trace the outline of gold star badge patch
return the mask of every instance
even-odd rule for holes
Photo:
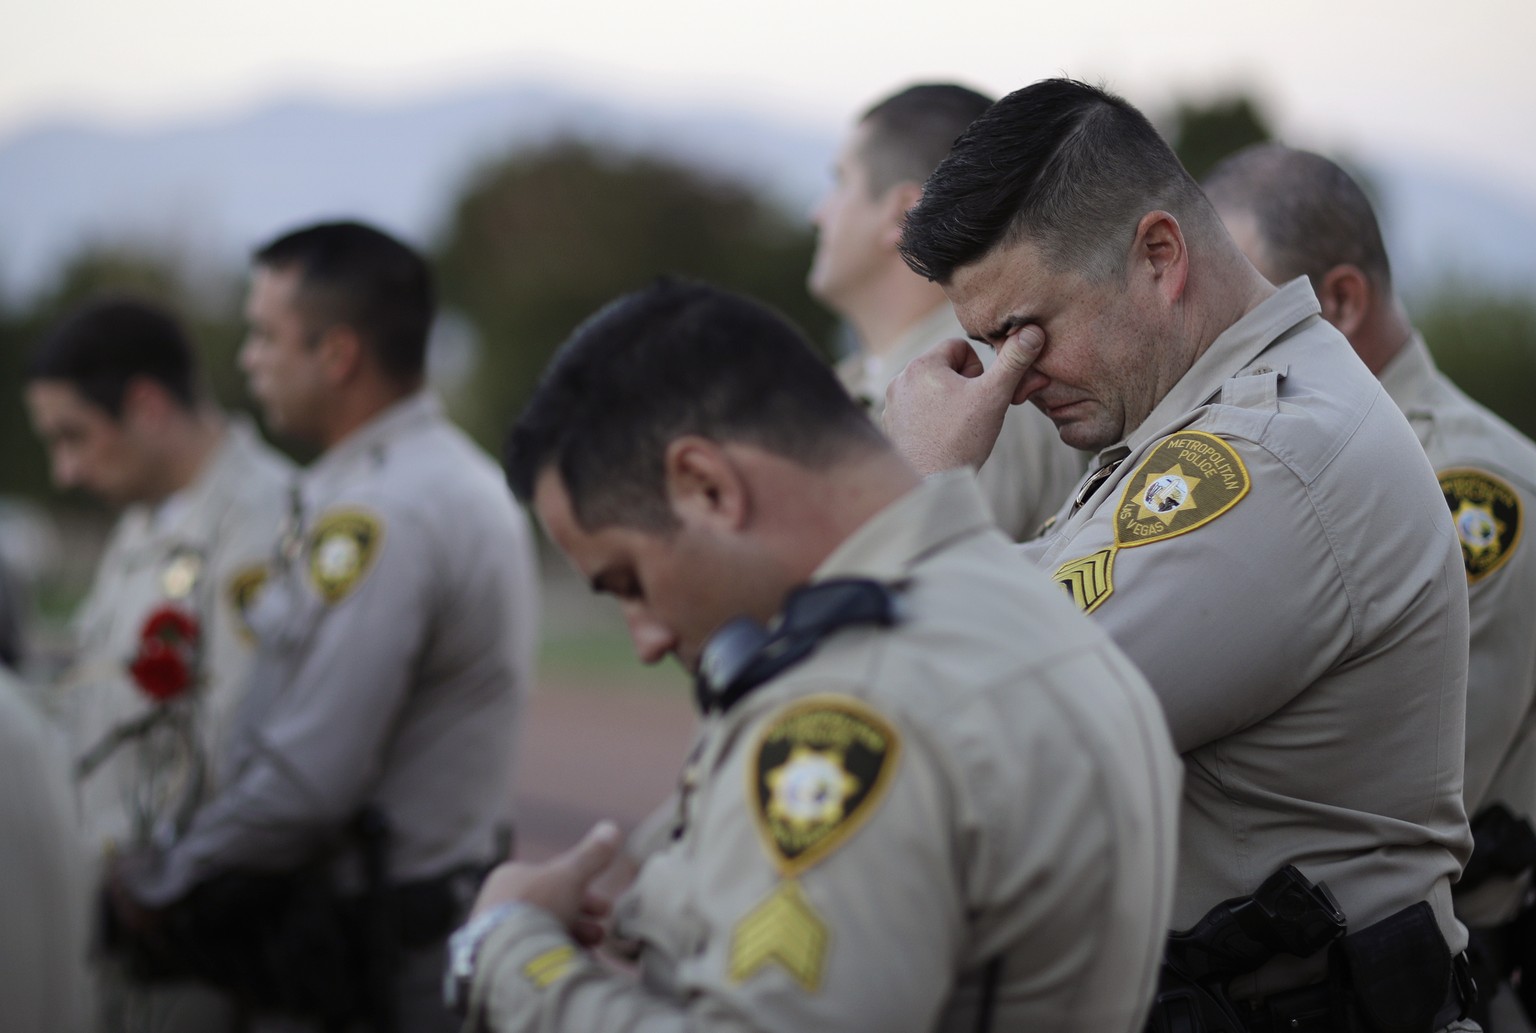
[[[324,515],[317,522],[309,537],[309,571],[312,584],[327,603],[333,604],[344,598],[361,582],[371,566],[382,538],[382,526],[376,518],[362,510],[339,510]]]
[[[1249,491],[1250,481],[1246,467],[1234,449],[1223,439],[1205,432],[1191,431],[1174,435],[1159,443],[1128,478],[1115,517],[1115,545],[1128,548],[1183,534],[1212,521],[1236,505]]]
[[[864,819],[875,810],[893,773],[900,748],[896,731],[866,704],[850,697],[828,695],[805,698],[778,715],[761,735],[749,773],[749,793],[760,834],[781,873],[791,876],[817,863],[857,829]]]
[[[243,638],[249,642],[253,642],[255,638],[254,632],[249,623],[249,614],[267,580],[267,567],[262,564],[256,564],[241,569],[231,576],[227,584],[229,599],[237,619],[239,629]]]
[[[1521,537],[1522,525],[1521,500],[1513,488],[1501,479],[1483,471],[1468,468],[1442,471],[1438,478],[1460,542],[1469,583],[1475,582],[1493,573],[1509,559]]]

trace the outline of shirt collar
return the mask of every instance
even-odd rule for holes
[[[905,578],[912,566],[929,554],[955,540],[994,527],[971,470],[963,469],[935,474],[872,517],[840,545],[820,564],[812,578],[813,582],[836,577],[864,577],[889,583]]]
[[[1424,403],[1428,390],[1435,381],[1436,368],[1426,344],[1418,334],[1414,333],[1407,343],[1380,372],[1378,377],[1389,396],[1400,410],[1407,412]]]
[[[1279,339],[1302,323],[1320,314],[1320,305],[1306,277],[1299,277],[1280,288],[1221,333],[1137,428],[1123,442],[1133,452],[1161,434],[1163,429],[1213,396],[1233,374],[1251,362]]]

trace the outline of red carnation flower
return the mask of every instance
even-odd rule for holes
[[[156,702],[163,703],[183,695],[192,687],[194,662],[201,632],[197,620],[191,615],[173,606],[162,606],[150,614],[142,628],[138,653],[129,666],[130,673],[140,690]]]

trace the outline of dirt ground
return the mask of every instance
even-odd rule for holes
[[[579,680],[567,677],[541,679],[525,711],[514,785],[517,857],[526,861],[546,858],[574,843],[598,820],[611,817],[627,830],[651,812],[669,793],[681,769],[695,725],[694,708],[685,688],[628,690],[593,680]]]

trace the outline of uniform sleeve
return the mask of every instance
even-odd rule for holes
[[[1246,467],[1252,485],[1246,495],[1211,519],[1181,532],[1114,549],[1107,577],[1113,589],[1091,613],[1149,680],[1162,704],[1179,753],[1186,753],[1247,727],[1280,709],[1320,676],[1347,647],[1353,633],[1346,578],[1307,491],[1293,472],[1265,449],[1245,442],[1231,442]],[[1101,505],[1123,509],[1160,470],[1138,467]],[[1196,485],[1190,494],[1197,507],[1222,500]],[[1143,527],[1157,527],[1154,517],[1140,521]]]
[[[1471,628],[1467,698],[1467,745],[1465,775],[1465,796],[1469,818],[1494,801],[1489,793],[1504,762],[1520,736],[1531,734],[1529,715],[1536,700],[1536,636],[1533,632],[1532,604],[1536,602],[1536,548],[1529,541],[1518,542],[1507,564],[1472,583],[1468,589]],[[1525,499],[1527,513],[1532,512],[1529,498]]]
[[[1059,510],[1085,472],[1089,456],[1062,443],[1050,419],[1029,403],[1010,407],[992,453],[976,475],[995,522],[1014,541],[1034,539],[1046,521]]]
[[[487,941],[475,976],[476,1026],[499,1033],[532,1030],[602,1033],[703,1030],[797,1033],[804,1031],[932,1031],[951,990],[964,936],[957,839],[949,816],[961,810],[939,752],[917,732],[895,731],[888,783],[875,782],[870,761],[835,760],[807,745],[802,753],[780,751],[765,775],[757,746],[765,726],[760,723],[753,734],[740,736],[714,774],[683,843],[648,860],[632,894],[635,928],[644,927],[647,954],[640,982],[602,966],[568,940],[550,916],[533,909],[515,915]],[[809,865],[787,865],[760,823],[759,780],[765,777],[837,784],[845,776],[861,781],[830,790],[844,808]],[[796,810],[786,815],[789,836],[815,828],[815,815]],[[857,797],[878,784],[878,797]]]
[[[290,622],[308,626],[305,642],[280,674],[285,677],[274,702],[252,730],[254,756],[195,817],[187,834],[165,855],[153,876],[137,878],[135,887],[147,903],[162,904],[178,898],[204,877],[236,867],[279,869],[304,861],[323,838],[352,817],[381,771],[392,728],[405,701],[433,618],[436,587],[430,534],[406,520],[376,517],[378,535],[353,584],[327,601],[310,578],[302,612],[289,615]],[[257,677],[272,675],[263,667]]]

